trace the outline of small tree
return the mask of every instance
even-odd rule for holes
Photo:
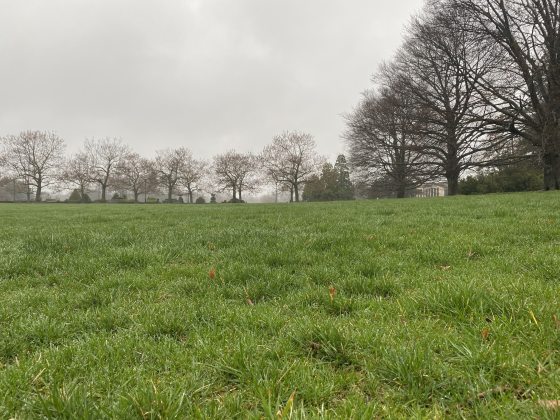
[[[352,182],[350,176],[350,171],[345,155],[339,154],[337,158],[334,168],[337,178],[336,198],[339,200],[352,200],[354,197],[354,190]]]
[[[216,177],[217,184],[221,187],[222,191],[227,190],[232,191],[232,202],[242,202],[242,192],[247,190],[252,191],[257,190],[259,181],[256,176],[258,168],[258,162],[254,155],[247,153],[239,153],[233,150],[223,154],[217,155],[214,159],[214,170]]]
[[[273,138],[273,143],[265,147],[261,156],[262,164],[269,178],[273,180],[276,184],[287,185],[290,190],[292,196],[291,201],[295,200],[297,203],[300,199],[300,192],[304,184],[309,180],[312,175],[317,173],[324,162],[324,158],[320,157],[316,151],[316,144],[313,138],[310,134],[294,131],[292,132],[285,132]]]
[[[64,163],[63,168],[59,176],[59,181],[68,186],[75,187],[80,196],[80,201],[83,200],[91,183],[92,175],[90,169],[91,167],[87,158],[87,154],[82,152],[73,156]]]
[[[117,172],[121,185],[132,192],[134,197],[134,201],[138,203],[140,194],[144,193],[146,196],[149,191],[155,190],[156,180],[153,161],[143,158],[138,153],[130,153],[127,157],[120,162],[117,168]]]
[[[175,149],[170,149],[162,150],[157,152],[154,167],[160,183],[165,189],[167,194],[167,202],[172,202],[172,197],[178,186],[181,179],[181,175],[185,168],[186,162],[192,159],[191,152],[187,149],[182,147]]]
[[[4,138],[3,141],[5,150],[2,154],[3,165],[9,169],[16,177],[24,181],[28,187],[28,200],[31,188],[35,188],[35,201],[41,201],[41,197],[43,189],[57,180],[57,172],[61,166],[65,147],[65,141],[52,132],[32,131],[25,131],[17,135],[11,135]]]
[[[85,141],[85,152],[87,156],[87,161],[90,166],[91,182],[97,183],[101,188],[101,201],[106,201],[106,193],[109,186],[113,185],[117,179],[116,174],[116,170],[130,153],[130,149],[119,139],[104,138],[99,140],[91,139]]]
[[[353,187],[349,177],[349,172],[344,155],[339,155],[335,165],[328,163],[324,163],[320,177],[316,175],[311,176],[305,185],[303,196],[304,201],[322,201],[347,200],[353,198]]]
[[[189,155],[180,171],[180,182],[185,187],[188,197],[188,203],[193,203],[193,195],[196,191],[200,191],[202,188],[202,182],[206,175],[206,169],[208,165],[206,162],[200,161],[195,159]]]

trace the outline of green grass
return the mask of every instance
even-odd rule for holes
[[[0,205],[0,418],[177,418],[276,417],[279,411],[294,418],[455,417],[554,418],[560,411],[542,407],[538,400],[560,400],[560,327],[553,318],[560,317],[560,193],[531,193],[494,196],[289,205],[122,206],[114,205]],[[329,295],[329,287],[337,288],[333,301]]]

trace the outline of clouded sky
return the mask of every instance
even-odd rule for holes
[[[53,129],[67,141],[70,153],[77,151],[86,137],[120,137],[137,151],[149,157],[159,148],[187,146],[199,157],[209,158],[216,153],[230,149],[259,151],[276,134],[288,129],[303,130],[314,135],[321,154],[333,157],[345,148],[339,137],[344,128],[342,115],[356,104],[380,62],[390,57],[401,42],[404,24],[424,4],[422,0],[0,0],[0,135],[14,134],[24,129]]]

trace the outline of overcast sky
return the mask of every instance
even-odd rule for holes
[[[286,130],[298,129],[314,134],[320,153],[332,157],[345,150],[340,135],[344,128],[342,115],[356,104],[380,62],[390,58],[401,42],[404,24],[422,7],[422,0],[0,0],[0,135],[14,134],[24,129],[53,129],[68,142],[70,152],[77,152],[86,137],[120,137],[143,155],[152,156],[158,148],[188,146],[197,156],[206,158],[229,149],[258,152],[276,134]]]

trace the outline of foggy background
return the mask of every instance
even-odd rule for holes
[[[120,137],[136,151],[149,158],[160,148],[187,146],[198,157],[205,158],[230,149],[259,152],[275,135],[285,130],[303,130],[315,136],[319,152],[332,159],[345,148],[339,136],[344,129],[342,114],[352,109],[381,61],[390,59],[402,40],[403,27],[422,5],[423,0],[304,0],[48,0],[0,0],[0,87],[0,135],[15,134],[24,129],[55,130],[68,144],[68,154],[77,151],[86,137]]]

